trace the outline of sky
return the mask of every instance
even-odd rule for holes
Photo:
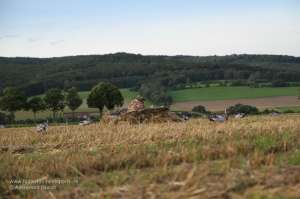
[[[239,54],[279,54],[300,56],[300,0],[295,0],[0,0],[0,56],[14,57],[18,56],[27,57],[53,57],[74,55],[101,54],[124,52],[148,55],[195,55],[199,56]]]

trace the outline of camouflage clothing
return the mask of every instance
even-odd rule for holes
[[[144,104],[143,100],[135,99],[129,103],[127,112],[137,111],[140,110],[144,109]]]

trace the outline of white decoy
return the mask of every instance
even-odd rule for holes
[[[208,116],[208,118],[210,121],[219,122],[226,122],[224,121],[228,120],[227,110],[225,108],[225,111],[223,115],[212,115]]]
[[[274,116],[279,116],[281,114],[277,112],[273,112],[269,115]]]
[[[90,120],[82,120],[84,121],[80,121],[79,124],[81,126],[83,126],[91,124],[93,122]]]
[[[46,133],[48,129],[48,121],[45,122],[40,124],[39,123],[36,127],[36,129],[38,133]]]
[[[245,117],[247,115],[244,113],[239,113],[235,115],[235,118],[238,119]]]

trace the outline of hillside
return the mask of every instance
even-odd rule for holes
[[[300,81],[300,57],[273,55],[246,55],[212,56],[205,57],[193,56],[145,56],[137,54],[117,53],[115,54],[78,56],[47,58],[14,58],[0,57],[0,90],[7,86],[16,86],[24,89],[28,95],[32,95],[44,93],[48,89],[52,87],[66,87],[75,86],[82,90],[88,90],[94,85],[100,81],[109,81],[122,88],[137,87],[142,83],[146,81],[161,81],[165,86],[170,87],[188,82],[194,82],[225,79],[226,80],[241,80],[254,79],[260,81]]]

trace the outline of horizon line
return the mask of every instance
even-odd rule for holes
[[[281,54],[261,53],[255,54],[257,53],[241,53],[223,54],[224,55],[218,54],[205,55],[185,54],[147,54],[137,53],[125,52],[119,51],[121,52],[115,52],[99,54],[82,54],[68,55],[43,57],[33,56],[1,56],[0,54],[0,58],[31,58],[42,59],[61,58],[68,57],[87,56],[101,56],[119,54],[127,54],[145,56],[159,56],[174,57],[178,56],[197,57],[210,57],[217,56],[219,57],[245,55],[258,55],[263,56],[261,55],[270,56],[286,56],[291,57],[300,58],[300,55]]]

